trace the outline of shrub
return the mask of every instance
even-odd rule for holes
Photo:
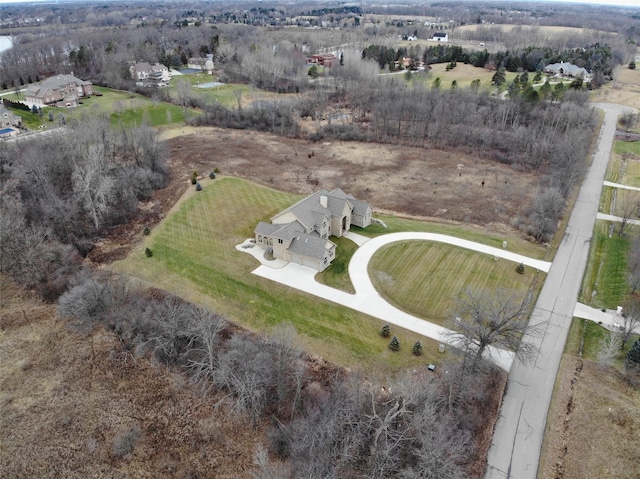
[[[416,356],[421,356],[423,348],[421,343],[420,341],[416,341],[413,346],[412,350],[412,354]]]
[[[522,263],[520,263],[516,268],[516,272],[520,274],[524,274],[525,270],[524,264]]]
[[[400,343],[397,337],[397,336],[394,335],[389,344],[389,349],[392,351],[399,351],[400,349]]]
[[[142,435],[140,427],[136,425],[117,435],[114,439],[112,449],[113,455],[117,457],[123,457],[133,452],[136,444]]]
[[[386,324],[381,328],[380,333],[380,335],[385,338],[390,336],[390,326],[387,324]]]
[[[209,174],[209,178],[211,179],[215,179],[216,178],[216,174],[215,171],[212,170]]]
[[[213,171],[216,175],[217,174],[219,173],[219,168],[217,167],[215,167]]]
[[[202,191],[202,184],[201,186],[200,182],[196,182],[196,191]]]
[[[147,226],[145,226],[143,230],[143,235],[147,236],[149,235],[151,231],[149,227]]]
[[[196,185],[197,181],[198,174],[197,171],[193,171],[191,179],[191,183],[192,185]]]
[[[145,256],[148,257],[152,257],[153,255],[153,253],[151,249],[147,247],[145,249]]]

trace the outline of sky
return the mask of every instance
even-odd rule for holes
[[[621,6],[627,6],[640,8],[640,0],[537,0],[537,3],[577,3],[598,5]],[[4,4],[45,2],[54,3],[55,0],[0,0],[0,7]],[[535,0],[530,3],[536,3]],[[524,1],[532,1],[530,0],[521,0]]]

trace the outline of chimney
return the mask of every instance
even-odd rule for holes
[[[326,195],[321,195],[320,198],[320,203],[322,207],[327,208],[328,204],[328,199]]]

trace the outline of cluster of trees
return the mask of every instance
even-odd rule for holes
[[[254,427],[269,425],[268,442],[256,455],[257,477],[341,477],[357,473],[367,477],[406,478],[435,477],[460,478],[476,476],[480,471],[470,469],[478,454],[478,433],[484,430],[491,415],[486,413],[486,398],[499,396],[500,373],[480,359],[450,362],[442,366],[443,374],[420,370],[403,377],[387,387],[372,383],[357,375],[349,375],[337,370],[330,381],[315,376],[298,346],[295,330],[289,325],[278,326],[266,337],[254,336],[233,327],[221,316],[157,291],[144,291],[113,275],[82,276],[59,300],[58,314],[86,333],[99,324],[118,334],[125,353],[138,357],[148,354],[170,367],[179,368],[211,398],[220,398],[251,418]]]
[[[168,176],[163,150],[154,131],[149,128],[124,128],[112,130],[106,117],[82,118],[53,135],[24,142],[0,144],[1,213],[0,220],[0,262],[3,271],[11,274],[24,286],[36,289],[46,300],[54,300],[64,291],[68,283],[81,269],[81,257],[89,252],[97,238],[105,229],[128,220],[137,208],[138,201],[149,197],[153,191],[166,185]]]

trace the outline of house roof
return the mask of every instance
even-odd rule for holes
[[[433,37],[438,38],[443,38],[447,37],[448,34],[445,32],[434,32]]]
[[[40,84],[43,87],[48,87],[54,89],[62,87],[70,84],[81,85],[92,85],[91,81],[85,81],[75,77],[75,76],[68,74],[58,75],[43,80]]]
[[[572,75],[587,75],[588,71],[584,68],[577,66],[567,62],[562,62],[558,63],[550,64],[545,67],[545,70],[551,71],[557,73],[562,69],[565,74]]]
[[[302,233],[293,238],[292,242],[288,249],[291,253],[299,254],[316,259],[323,259],[327,250],[336,245],[329,240],[320,238],[320,237]]]
[[[368,203],[356,200],[352,196],[345,193],[340,189],[336,189],[331,192],[322,189],[304,198],[285,210],[274,216],[272,220],[277,218],[287,212],[291,212],[307,230],[313,229],[313,226],[322,223],[323,217],[328,218],[334,216],[340,216],[347,204],[354,209],[354,213],[359,214],[363,214],[369,206]],[[327,205],[325,208],[321,203],[321,196],[327,196]]]
[[[359,200],[341,190],[342,189],[337,188],[329,193],[332,197],[338,197],[347,199],[353,208],[353,212],[357,215],[364,216],[371,208],[369,203]]]

